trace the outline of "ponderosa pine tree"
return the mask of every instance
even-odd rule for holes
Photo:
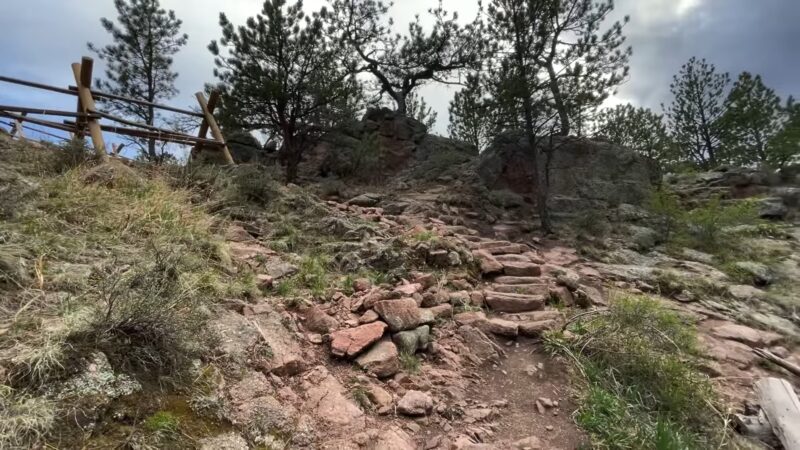
[[[419,97],[413,92],[407,97],[407,116],[415,119],[424,124],[429,131],[430,132],[435,125],[438,115],[436,111],[425,102],[424,98]]]
[[[548,14],[542,18],[544,29],[540,35],[544,39],[542,51],[537,55],[536,63],[545,70],[552,103],[559,116],[559,134],[565,136],[571,134],[573,122],[585,123],[587,110],[593,110],[604,101],[627,76],[629,69],[628,64],[632,51],[631,47],[624,47],[623,25],[629,21],[627,16],[620,22],[613,22],[605,32],[600,29],[614,8],[614,0],[528,0],[530,10],[535,3]]]
[[[792,162],[797,162],[800,158],[800,104],[796,103],[792,97],[789,97],[783,110],[783,114],[785,118],[781,130],[773,137],[769,143],[766,164],[772,167],[780,168]]]
[[[171,98],[178,93],[175,84],[178,74],[172,71],[173,57],[188,42],[188,36],[180,32],[181,22],[172,10],[168,11],[161,8],[158,0],[115,0],[114,4],[118,13],[117,24],[106,18],[101,19],[102,27],[111,34],[114,43],[100,48],[89,42],[88,47],[106,63],[105,80],[99,79],[96,83],[99,89],[115,94],[143,100],[151,103]],[[159,118],[154,107],[113,101],[105,101],[115,112],[153,126]],[[142,140],[137,138],[136,143],[140,146],[144,157],[151,161],[160,162],[166,155],[157,153],[156,139]]]
[[[474,73],[467,76],[464,89],[454,94],[449,106],[449,114],[450,122],[448,126],[448,131],[451,138],[466,142],[474,146],[480,151],[486,148],[493,134],[493,122],[490,101],[485,94],[480,74]]]
[[[546,49],[549,33],[549,20],[556,6],[553,2],[533,0],[493,0],[488,8],[488,33],[495,41],[492,58],[485,62],[490,74],[486,77],[492,81],[491,89],[498,118],[514,127],[521,124],[533,156],[531,160],[535,175],[531,180],[541,227],[546,233],[552,230],[549,214],[547,178],[543,162],[544,150],[540,137],[552,129],[554,116],[546,94],[548,85],[543,83],[541,59]]]
[[[358,92],[357,80],[343,68],[341,51],[327,36],[324,22],[327,12],[324,8],[308,16],[304,11],[302,1],[287,6],[286,0],[265,0],[261,14],[247,20],[245,26],[235,27],[224,14],[219,15],[223,37],[209,46],[217,66],[215,73],[225,87],[228,111],[234,111],[239,125],[244,130],[263,130],[280,141],[279,157],[286,167],[286,182],[296,181],[298,166],[305,150],[341,118],[349,118],[351,102]]]
[[[598,113],[595,124],[594,136],[631,149],[656,162],[661,168],[665,168],[675,162],[674,148],[669,137],[663,117],[647,108],[635,107],[629,103],[602,110]]]
[[[722,119],[724,133],[722,138],[726,153],[732,162],[739,164],[766,164],[770,161],[771,144],[775,136],[779,133],[786,118],[778,95],[771,89],[766,86],[759,75],[754,76],[748,72],[743,72],[739,76],[728,95],[725,106],[725,113]]]
[[[670,89],[674,97],[672,102],[666,110],[666,116],[670,132],[684,159],[695,164],[704,169],[708,169],[726,160],[725,154],[721,154],[721,146],[724,133],[724,122],[721,120],[725,112],[725,93],[730,80],[728,73],[717,73],[715,67],[704,59],[700,60],[692,57],[673,78]]]
[[[408,110],[408,97],[416,88],[430,82],[450,82],[450,77],[460,71],[475,68],[479,62],[483,45],[478,28],[477,22],[463,27],[459,25],[457,15],[449,13],[443,9],[440,2],[438,6],[429,10],[433,23],[431,30],[426,33],[418,18],[408,26],[408,33],[403,36],[392,31],[393,21],[387,17],[391,3],[387,4],[379,0],[330,0],[333,12],[330,16],[331,29],[337,34],[341,45],[350,49],[358,56],[359,63],[353,70],[373,74],[380,94],[389,96],[395,104],[397,111],[405,115]]]

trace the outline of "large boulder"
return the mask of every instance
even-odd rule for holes
[[[551,206],[554,211],[573,213],[586,208],[624,203],[636,205],[642,203],[647,196],[651,185],[652,169],[648,161],[631,150],[613,144],[574,137],[553,137],[554,150],[550,153],[549,162],[541,161],[549,167],[549,185],[551,202],[558,203],[558,208]],[[523,132],[506,132],[498,136],[490,147],[481,153],[478,164],[478,174],[488,188],[494,190],[507,189],[532,199],[536,197],[532,182],[536,176],[533,167],[533,153]],[[542,145],[549,145],[550,139],[543,140]]]

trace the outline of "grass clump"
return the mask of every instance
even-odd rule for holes
[[[548,336],[548,344],[554,349],[573,356],[585,378],[586,385],[576,417],[578,424],[591,435],[594,449],[703,449],[717,446],[722,438],[721,424],[714,422],[718,415],[714,406],[716,399],[710,381],[699,369],[696,337],[693,328],[683,318],[661,306],[657,301],[644,297],[622,297],[615,300],[607,310],[573,323],[570,330],[575,337],[568,341],[554,335]]]
[[[50,430],[56,422],[56,407],[51,401],[41,397],[33,397],[11,389],[7,386],[0,385],[0,448],[32,448],[34,443],[39,442]]]
[[[180,423],[179,418],[172,413],[167,411],[159,411],[148,417],[144,422],[143,426],[147,431],[155,433],[165,433],[172,434],[177,433]]]
[[[400,352],[399,357],[401,365],[406,372],[412,374],[418,374],[421,368],[421,362],[419,358],[413,353],[402,351],[404,352]]]

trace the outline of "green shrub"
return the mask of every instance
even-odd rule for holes
[[[421,366],[421,361],[414,353],[404,352],[399,353],[399,357],[401,365],[405,371],[411,374],[415,374],[419,373]]]
[[[68,171],[95,161],[96,157],[94,151],[87,147],[85,139],[75,138],[62,145],[60,149],[53,160],[53,171],[56,173],[64,173]]]
[[[654,220],[654,228],[661,236],[663,241],[669,241],[675,233],[681,230],[684,225],[685,219],[685,212],[676,195],[662,189],[652,192],[647,202],[646,206]]]
[[[579,424],[591,434],[594,448],[625,449],[660,448],[708,448],[721,431],[715,427],[715,395],[709,380],[699,369],[699,354],[694,330],[683,318],[662,306],[655,300],[644,297],[623,297],[614,300],[608,310],[575,322],[571,326],[573,340],[565,341],[553,335],[548,336],[548,345],[573,356],[586,378],[587,384],[576,418]]]
[[[138,370],[165,375],[180,375],[186,364],[212,341],[204,340],[212,338],[204,327],[205,317],[201,308],[207,301],[193,285],[187,284],[181,274],[186,268],[181,258],[173,254],[162,254],[157,252],[152,256],[153,262],[136,266],[126,271],[110,270],[100,282],[100,287],[94,313],[84,329],[71,335],[68,340],[76,349],[97,348],[106,354],[114,367],[126,370]]]
[[[159,433],[176,433],[180,424],[178,417],[167,411],[158,411],[146,419],[143,424],[144,428],[150,432]]]
[[[755,204],[750,201],[741,201],[728,205],[723,205],[719,198],[714,198],[704,205],[688,212],[686,217],[687,231],[692,241],[694,247],[712,250],[719,248],[724,238],[724,228],[740,225],[749,225],[758,222],[757,210]]]

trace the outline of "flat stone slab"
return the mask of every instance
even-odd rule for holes
[[[387,326],[384,322],[377,321],[371,323],[348,329],[341,330],[331,333],[331,351],[334,355],[342,357],[354,357],[381,338]]]
[[[538,277],[542,274],[541,266],[530,262],[502,262],[504,274],[509,276],[528,277]]]
[[[540,284],[517,284],[513,285],[509,284],[493,284],[491,287],[493,291],[507,293],[512,293],[534,295],[548,295],[550,290],[549,284],[543,282]]]
[[[485,249],[488,252],[493,255],[516,254],[520,254],[524,252],[527,248],[520,244],[511,244],[506,246],[498,247],[493,247]]]
[[[781,335],[773,332],[758,330],[747,326],[729,322],[720,322],[711,326],[711,332],[714,336],[719,338],[737,341],[752,346],[760,346],[771,345],[777,342],[781,339]]]
[[[494,279],[495,284],[517,285],[522,284],[537,284],[542,283],[540,279],[536,277],[524,276],[501,276]]]
[[[518,325],[518,331],[520,335],[528,337],[540,337],[544,332],[552,330],[559,326],[559,321],[553,319],[548,320],[520,322]]]
[[[485,291],[486,303],[492,310],[500,312],[514,313],[540,310],[544,308],[545,301],[545,297],[540,295],[535,295],[515,294]]]

